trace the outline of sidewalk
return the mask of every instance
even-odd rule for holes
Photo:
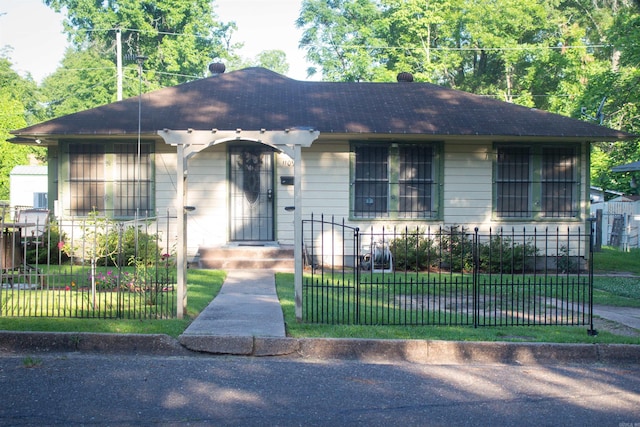
[[[275,274],[273,270],[230,270],[219,294],[192,323],[183,334],[183,336],[227,336],[260,337],[286,337],[282,310],[275,289]],[[640,308],[622,307],[614,307],[594,305],[594,315],[640,330]]]
[[[594,305],[593,308],[593,314],[602,318],[616,322],[635,329],[640,330],[640,308],[626,307],[617,307]]]

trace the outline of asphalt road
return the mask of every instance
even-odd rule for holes
[[[640,365],[556,365],[552,366],[484,365],[424,365],[404,363],[370,364],[352,361],[220,356],[170,357],[68,353],[31,356],[0,354],[0,426],[171,426],[175,425],[284,426],[429,426],[587,426],[640,427]]]

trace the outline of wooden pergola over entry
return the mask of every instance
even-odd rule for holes
[[[192,156],[213,145],[233,141],[249,141],[264,144],[288,155],[294,162],[294,225],[295,291],[296,317],[301,320],[302,314],[302,239],[301,156],[301,148],[308,147],[319,137],[320,132],[309,128],[293,128],[280,131],[270,131],[262,130],[254,131],[213,129],[209,131],[197,130],[176,130],[164,129],[157,132],[164,139],[165,143],[177,147],[177,221],[178,225],[177,248],[177,317],[183,319],[187,305],[186,279],[187,269],[187,225],[185,205],[187,192],[188,176],[188,161]]]

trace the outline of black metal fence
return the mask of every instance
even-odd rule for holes
[[[176,316],[175,268],[173,250],[168,246],[169,218],[152,217],[129,221],[113,221],[94,214],[86,218],[71,220],[54,220],[46,210],[21,209],[12,214],[4,213],[1,218],[0,257],[0,316],[19,317],[52,317],[144,319],[171,318]]]
[[[501,229],[482,232],[477,228],[464,226],[396,228],[363,231],[358,228],[321,217],[303,221],[305,276],[303,282],[303,320],[312,323],[380,325],[464,325],[475,326],[556,325],[588,325],[593,332],[592,315],[593,278],[591,264],[591,230],[575,229]]]

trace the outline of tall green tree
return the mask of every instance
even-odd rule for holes
[[[269,50],[260,52],[256,58],[255,65],[261,67],[266,68],[281,74],[286,74],[289,70],[289,65],[286,58],[286,53],[281,50]]]
[[[611,46],[611,56],[608,67],[603,67],[598,72],[591,75],[578,101],[582,106],[589,106],[589,113],[593,117],[596,105],[604,99],[601,119],[605,125],[635,134],[640,134],[640,47],[636,41],[640,32],[640,8],[636,5],[630,5],[617,11],[613,24],[607,30],[605,35]],[[639,189],[632,187],[632,178],[638,181],[640,177],[637,173],[612,173],[612,167],[640,160],[640,144],[638,140],[618,143],[599,143],[594,145],[592,155],[591,179],[593,184],[608,189],[637,194]]]
[[[381,64],[376,61],[376,57],[373,53],[381,43],[377,40],[376,31],[381,13],[374,1],[370,0],[303,0],[300,15],[296,22],[297,27],[304,29],[300,45],[307,51],[307,58],[310,62],[321,66],[323,79],[337,81],[362,81],[372,80]],[[318,72],[317,68],[308,69],[308,75],[313,75]]]
[[[68,48],[59,68],[52,74],[43,80],[41,89],[44,99],[48,100],[45,105],[48,117],[58,117],[112,102],[116,101],[116,77],[115,68],[111,60],[102,56],[96,49],[78,50],[74,48]],[[123,85],[123,93],[124,97],[132,96],[138,93],[138,77],[133,74],[136,70],[127,70]]]
[[[6,58],[0,57],[0,200],[8,200],[10,194],[9,175],[13,167],[30,163],[35,160],[41,160],[45,157],[42,149],[14,144],[7,141],[12,137],[9,132],[28,125],[27,119],[35,119],[35,106],[37,102],[37,91],[36,86],[32,79],[22,77],[12,70],[10,61]],[[30,107],[32,113],[27,112]]]
[[[548,96],[565,91],[574,97],[592,70],[591,63],[610,56],[609,49],[603,47],[606,42],[606,28],[611,26],[611,9],[604,6],[589,10],[586,0],[472,0],[347,0],[331,1],[305,0],[296,24],[304,30],[300,45],[306,49],[308,59],[322,68],[326,80],[388,80],[400,71],[411,71],[417,80],[428,81],[480,94],[494,95],[504,100],[547,109],[561,108],[565,113],[571,109],[559,93],[557,98]],[[616,0],[599,0],[592,3],[614,2]]]
[[[207,65],[213,58],[227,56],[226,34],[230,29],[229,25],[218,22],[213,10],[213,3],[209,0],[109,0],[105,1],[87,0],[44,0],[45,4],[59,12],[64,9],[67,15],[63,25],[77,51],[95,49],[104,57],[111,59],[115,65],[117,31],[121,33],[124,57],[146,56],[145,64],[147,89],[169,86],[206,75]],[[138,65],[129,61],[129,67],[135,69]]]

